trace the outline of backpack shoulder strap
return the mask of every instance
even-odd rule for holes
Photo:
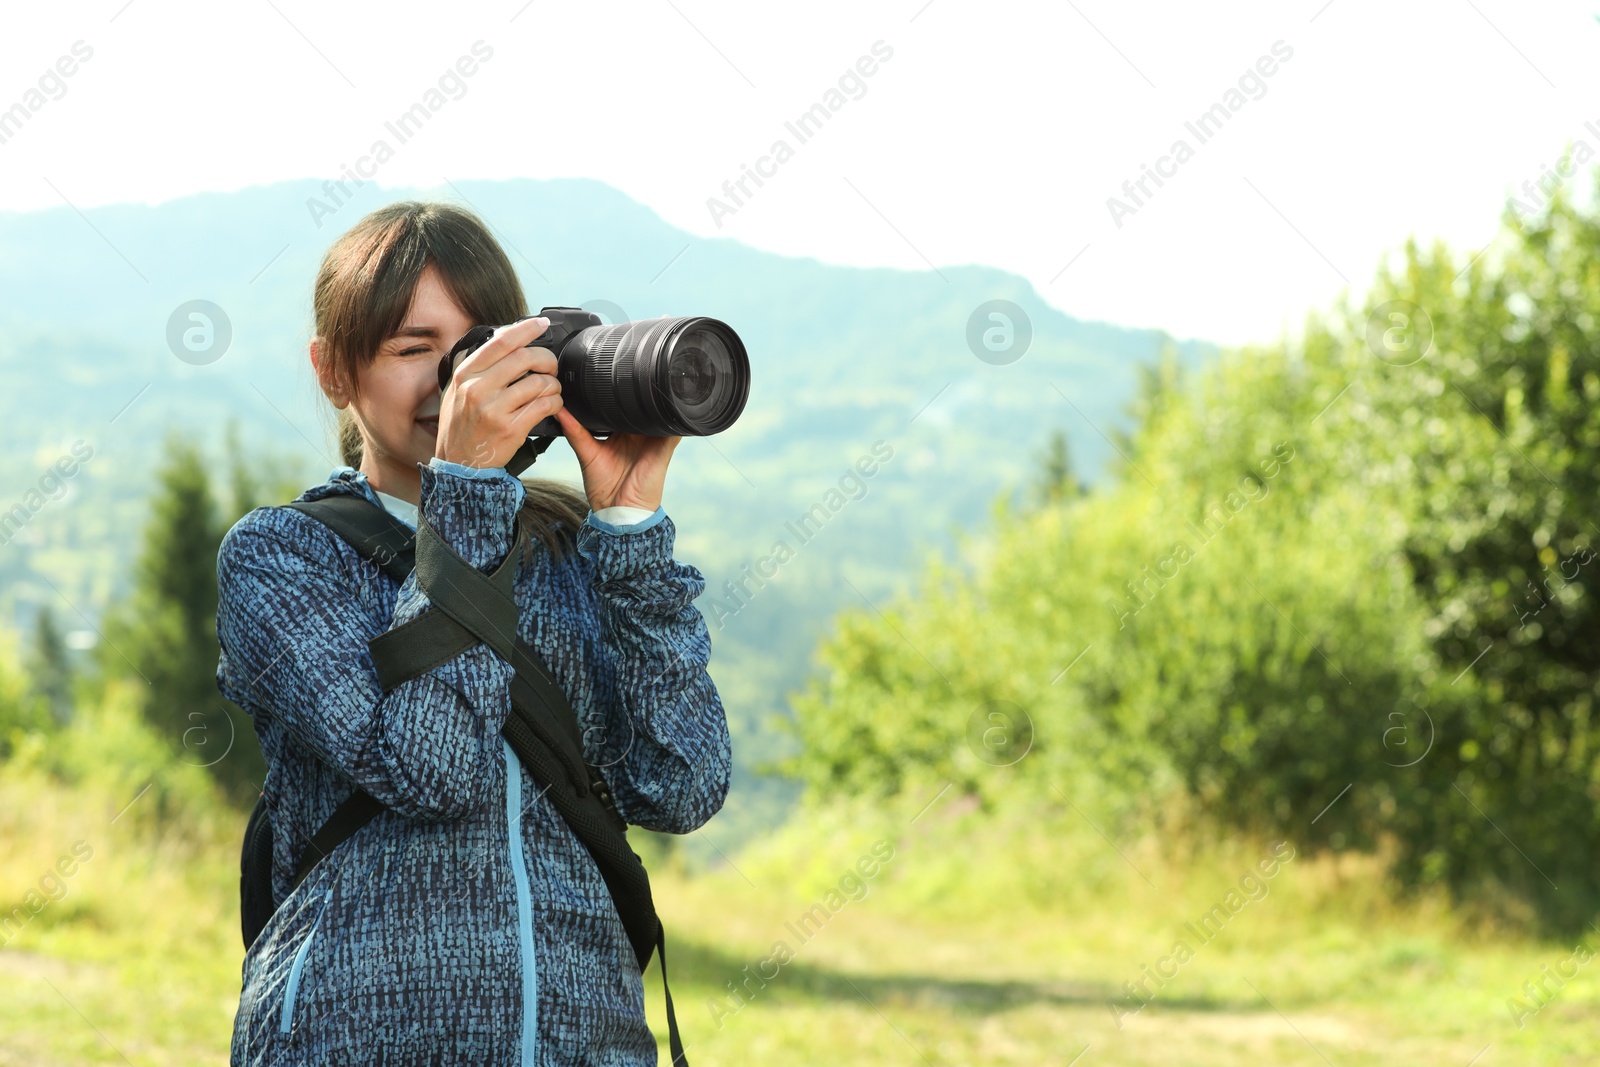
[[[503,732],[519,759],[545,787],[544,792],[592,857],[612,897],[642,972],[653,954],[660,957],[673,1067],[687,1067],[666,975],[664,936],[643,864],[627,843],[626,828],[602,775],[584,762],[578,718],[537,651],[516,635],[515,601],[510,590],[526,533],[520,530],[514,546],[494,575],[486,575],[461,559],[430,529],[423,527],[424,567],[419,579],[433,604],[432,610],[368,642],[385,692],[482,641],[513,663],[512,708]],[[382,508],[353,493],[289,504],[323,523],[401,582],[416,567],[418,535]],[[358,788],[318,831],[301,857],[296,886],[330,852],[384,809],[375,799]],[[520,451],[543,452],[532,440]]]
[[[293,885],[297,888],[314,867],[340,844],[382,812],[383,804],[358,787],[333,813],[316,832],[301,855]]]
[[[378,564],[388,575],[402,582],[415,566],[414,532],[386,510],[355,494],[337,494],[310,501],[296,501],[286,505],[322,522],[353,547],[363,558]]]
[[[289,506],[321,522],[358,551],[362,558],[376,563],[390,576],[401,582],[414,568],[413,533],[385,510],[354,494],[340,494],[315,500],[290,502]],[[315,833],[300,857],[293,885],[297,888],[317,863],[384,810],[380,802],[358,787]],[[245,939],[247,949],[264,924],[264,918],[251,930],[247,924]],[[256,868],[270,870],[270,844],[265,862],[255,857]],[[247,831],[247,849],[254,838],[253,831]]]

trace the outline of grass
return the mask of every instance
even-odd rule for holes
[[[1600,1059],[1600,964],[1592,961],[1518,1028],[1506,1002],[1574,948],[1468,922],[1435,897],[1398,903],[1385,893],[1377,860],[1352,854],[1284,861],[1205,942],[1187,931],[1272,852],[1268,842],[1229,840],[1181,849],[1170,840],[1108,840],[1074,812],[984,816],[948,795],[926,810],[845,806],[810,812],[715,870],[689,875],[664,854],[652,861],[680,1023],[696,1066],[778,1060],[786,1064],[1172,1064],[1406,1064],[1447,1067],[1592,1063]],[[215,809],[199,770],[168,765],[116,701],[82,734],[28,741],[0,771],[0,902],[19,903],[80,840],[93,852],[0,952],[0,1065],[225,1063],[242,957],[237,928],[237,848],[243,818]],[[1182,939],[1193,951],[1141,1010],[1117,1016],[1110,1005]],[[653,1026],[665,1032],[658,971],[651,967],[646,1004]],[[888,862],[863,862],[878,841],[895,850]]]
[[[860,842],[839,843],[842,826],[803,827],[716,877],[667,881],[658,892],[671,935],[692,944],[673,954],[673,980],[681,1021],[705,1063],[743,1063],[772,1052],[788,1063],[977,1064],[1102,1064],[1356,1064],[1477,1065],[1591,1063],[1600,1055],[1600,964],[1581,970],[1539,1011],[1516,1026],[1506,1001],[1569,955],[1573,948],[1470,926],[1435,899],[1397,905],[1385,895],[1378,862],[1355,855],[1291,860],[1205,944],[1187,932],[1269,850],[1264,843],[1232,841],[1167,860],[1154,840],[1115,847],[1092,832],[1041,833],[979,817],[934,811],[902,837],[895,858],[862,901],[849,903],[734,1015],[722,1015],[706,1003],[739,979],[817,894],[819,880],[792,879],[793,856],[813,867],[846,869]],[[1116,1016],[1110,1004],[1184,937],[1195,953],[1140,1011]],[[1025,880],[1006,873],[1006,861],[1037,870],[1030,885],[1005,893],[998,888]],[[895,818],[858,815],[853,824],[894,824]],[[1025,865],[1013,858],[1031,842],[1035,853]]]

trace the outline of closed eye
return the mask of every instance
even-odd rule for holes
[[[425,354],[431,351],[430,346],[414,346],[396,353],[400,356],[406,356],[418,354]]]

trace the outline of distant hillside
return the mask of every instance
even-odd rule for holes
[[[665,503],[679,529],[678,556],[703,570],[709,587],[699,606],[713,622],[717,678],[740,729],[742,760],[763,751],[761,719],[804,674],[810,650],[835,609],[867,597],[880,604],[928,550],[947,550],[956,529],[984,527],[995,495],[1026,480],[1052,427],[1066,428],[1082,476],[1092,479],[1114,455],[1102,436],[1125,424],[1138,364],[1154,359],[1164,339],[1157,333],[1075,321],[1045,305],[1025,280],[987,267],[956,267],[927,272],[850,268],[763,253],[729,240],[693,238],[608,186],[589,180],[465,182],[425,191],[362,189],[316,226],[306,201],[326,196],[320,184],[304,181],[194,196],[167,203],[0,215],[0,374],[0,438],[11,461],[0,469],[0,509],[12,507],[78,439],[95,452],[59,500],[46,499],[18,536],[0,547],[0,598],[6,615],[24,621],[39,604],[67,598],[89,620],[99,613],[131,559],[161,436],[173,428],[202,433],[215,447],[229,415],[265,461],[290,463],[303,485],[323,480],[335,462],[327,412],[306,365],[311,279],[326,245],[368,210],[408,194],[466,201],[492,224],[515,264],[533,305],[610,302],[631,318],[702,313],[728,320],[747,342],[755,371],[750,403],[738,425],[718,438],[686,442],[676,455]],[[232,323],[232,342],[222,359],[201,367],[178,360],[166,345],[167,319],[178,305],[196,298],[220,304]],[[974,309],[989,300],[1009,300],[1026,311],[1033,339],[1021,360],[998,366],[976,358],[966,338]],[[578,479],[569,451],[557,444],[532,473]],[[725,591],[748,567],[773,576],[746,598]],[[839,481],[877,443],[881,464],[869,479]],[[1211,355],[1210,345],[1178,344],[1179,360],[1193,365]],[[804,541],[790,525],[820,504]],[[763,563],[782,539],[794,558]]]

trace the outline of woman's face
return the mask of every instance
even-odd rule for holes
[[[358,371],[358,392],[353,398],[333,397],[336,406],[350,405],[365,440],[361,468],[375,488],[403,498],[415,498],[420,492],[419,464],[425,464],[434,456],[441,403],[437,374],[439,360],[457,339],[475,325],[455,302],[444,285],[434,265],[424,268],[398,332],[381,344],[374,359]]]

